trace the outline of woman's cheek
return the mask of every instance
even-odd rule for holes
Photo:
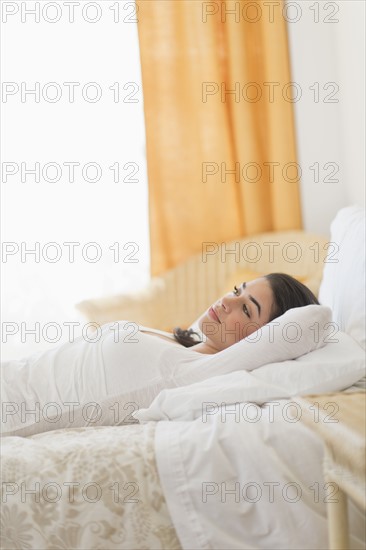
[[[239,341],[243,338],[244,327],[243,323],[236,319],[237,320],[232,320],[221,325],[221,334],[223,343],[227,346],[231,345]]]

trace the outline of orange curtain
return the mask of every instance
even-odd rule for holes
[[[264,231],[295,229],[301,228],[299,185],[300,170],[297,164],[293,112],[293,103],[299,90],[291,81],[286,22],[282,15],[283,2],[172,0],[138,0],[138,22],[146,130],[149,196],[151,260],[151,275],[156,276],[182,262],[193,254],[201,251],[203,243],[214,242],[220,243]]]

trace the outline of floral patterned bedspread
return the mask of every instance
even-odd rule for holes
[[[1,440],[2,478],[1,549],[158,549],[181,550],[180,544],[170,517],[160,483],[154,455],[154,443],[155,423],[140,424],[118,427],[95,427],[58,430],[29,437],[6,437]]]

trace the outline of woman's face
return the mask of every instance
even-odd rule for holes
[[[250,282],[239,285],[232,292],[225,295],[211,306],[198,320],[198,324],[203,334],[206,336],[205,341],[207,345],[218,351],[225,349],[253,333],[269,321],[274,299],[270,285],[266,279],[261,277]]]

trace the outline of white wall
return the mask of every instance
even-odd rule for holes
[[[294,102],[299,163],[302,169],[301,191],[304,226],[306,230],[328,234],[330,222],[339,208],[355,203],[364,204],[365,169],[364,164],[365,138],[365,107],[364,103],[365,87],[365,54],[364,35],[365,5],[362,1],[348,0],[335,2],[288,2],[288,23],[292,78],[302,89],[301,100]],[[319,182],[315,181],[314,169],[309,168],[319,162]],[[318,82],[319,98],[315,98],[315,92],[309,88]],[[327,181],[327,177],[340,180],[336,182]]]

